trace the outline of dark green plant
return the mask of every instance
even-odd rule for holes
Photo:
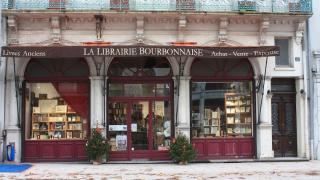
[[[179,134],[174,142],[170,145],[170,149],[169,151],[171,158],[180,163],[186,163],[190,162],[195,159],[196,155],[196,152],[192,145],[189,142],[186,136],[181,134]]]
[[[101,159],[102,156],[106,154],[108,155],[109,149],[109,145],[106,139],[104,138],[99,130],[93,129],[92,134],[86,145],[86,151],[88,156],[90,160],[96,160]]]

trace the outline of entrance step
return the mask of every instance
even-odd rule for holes
[[[213,160],[207,160],[211,163],[234,163],[251,162],[294,162],[305,161],[309,161],[309,159],[305,158],[289,157],[285,157],[283,158],[276,158],[260,159],[235,159]]]
[[[167,164],[172,163],[174,162],[169,160],[165,161],[153,161],[145,159],[133,159],[135,160],[127,161],[109,161],[106,163],[111,164]]]

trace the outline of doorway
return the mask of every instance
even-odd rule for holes
[[[164,159],[168,158],[167,154],[171,138],[171,126],[170,113],[171,109],[169,101],[165,100],[145,99],[143,100],[135,99],[129,100],[117,100],[109,103],[108,113],[108,137],[110,141],[111,149],[111,160],[143,160]]]
[[[297,144],[296,121],[296,104],[295,83],[294,79],[272,79],[272,90],[273,94],[272,101],[272,143],[275,157],[297,157]]]
[[[107,121],[108,129],[107,134],[111,147],[110,160],[165,160],[170,159],[168,151],[170,145],[170,141],[173,134],[173,104],[172,106],[173,92],[172,71],[169,63],[166,58],[158,57],[133,57],[127,58],[114,58],[108,69],[108,112]]]

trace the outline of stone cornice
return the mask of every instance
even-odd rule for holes
[[[179,16],[187,16],[188,21],[198,23],[215,23],[221,17],[228,17],[230,20],[230,24],[234,23],[241,24],[254,24],[258,23],[261,16],[270,18],[270,23],[280,24],[284,24],[295,22],[298,20],[305,20],[313,14],[301,14],[279,13],[255,13],[241,14],[234,12],[182,12],[174,11],[170,12],[166,11],[151,12],[145,11],[141,12],[131,11],[118,12],[116,11],[104,10],[106,11],[99,11],[100,15],[103,12],[103,16],[111,19],[108,21],[125,22],[135,22],[135,18],[138,16],[144,16],[146,19],[146,21],[153,21],[155,17],[157,23],[158,21],[165,22],[175,22]],[[76,10],[65,10],[62,12],[55,10],[47,10],[2,10],[3,16],[7,16],[14,15],[20,18],[48,19],[54,16],[67,17],[77,22],[92,22],[95,20],[94,17],[98,12],[94,10],[90,11]]]

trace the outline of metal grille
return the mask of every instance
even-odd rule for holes
[[[2,9],[21,9],[25,10],[32,9],[55,9],[78,10],[108,10],[112,9],[130,11],[184,11],[207,12],[258,12],[287,13],[312,13],[312,5],[311,0],[235,0],[93,0],[23,0],[2,0]]]

